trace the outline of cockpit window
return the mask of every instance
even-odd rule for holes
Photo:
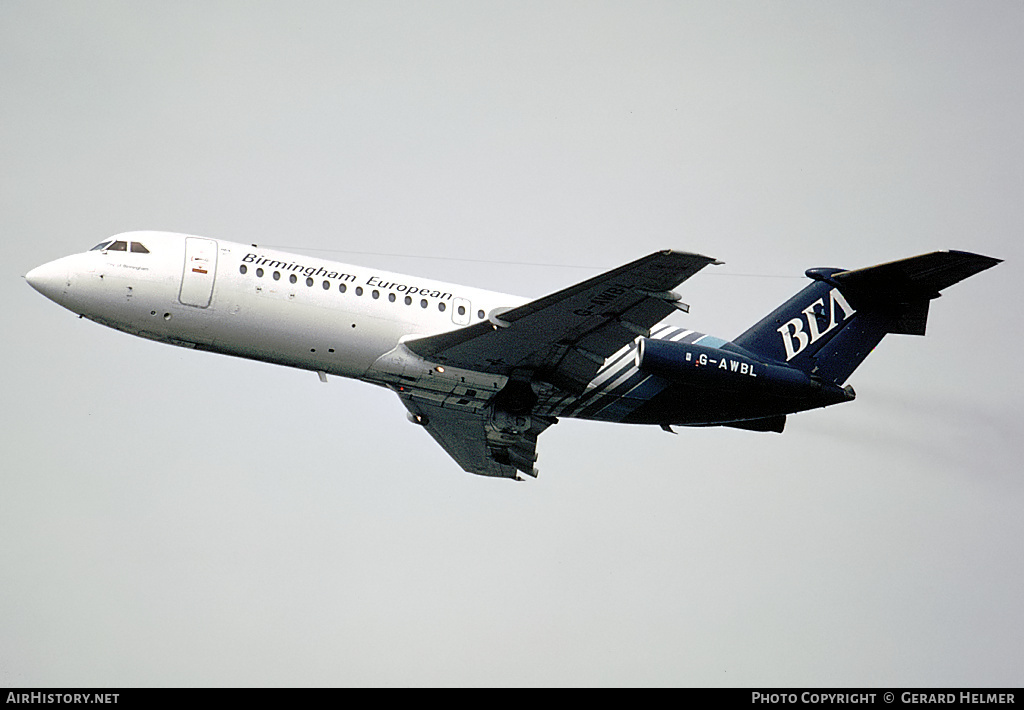
[[[105,249],[112,241],[108,240],[103,242],[102,242],[93,247],[90,251],[93,251]]]
[[[130,251],[136,253],[150,253],[148,249],[141,243],[137,242],[131,242]]]
[[[127,251],[127,241],[114,241],[106,247],[106,251]]]

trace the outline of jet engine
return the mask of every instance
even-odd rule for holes
[[[641,370],[679,384],[721,391],[782,398],[811,398],[831,403],[852,399],[852,389],[844,389],[835,384],[823,382],[803,371],[789,366],[767,363],[736,347],[715,348],[700,345],[642,338],[636,352],[636,364]]]

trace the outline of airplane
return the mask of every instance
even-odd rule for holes
[[[924,335],[930,302],[947,287],[999,263],[999,259],[961,251],[940,251],[860,269],[812,268],[805,272],[811,283],[732,341],[660,322],[673,312],[690,310],[674,289],[705,267],[722,263],[694,252],[659,251],[537,300],[227,241],[167,232],[141,231],[114,235],[89,250],[34,267],[24,278],[36,291],[82,317],[118,330],[165,343],[308,370],[325,382],[330,374],[386,387],[398,395],[412,422],[423,427],[467,473],[522,481],[521,473],[536,477],[537,437],[561,417],[674,427],[723,426],[758,432],[782,432],[789,414],[850,401],[856,397],[846,380],[887,333]]]

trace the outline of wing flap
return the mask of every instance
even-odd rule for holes
[[[518,427],[507,422],[494,422],[486,411],[446,407],[440,402],[427,400],[414,395],[399,395],[416,422],[422,425],[435,440],[465,471],[483,476],[517,479],[519,471],[536,476],[534,465],[537,459],[536,447],[538,436],[548,427],[557,422],[554,418],[533,416],[523,417]]]

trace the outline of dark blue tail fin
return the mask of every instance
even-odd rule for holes
[[[930,300],[938,297],[943,289],[996,264],[1002,260],[965,252],[941,251],[856,270],[826,268],[810,269],[805,274],[815,281],[734,340],[735,344],[759,356],[798,368],[826,382],[841,385],[887,333],[924,335]]]

